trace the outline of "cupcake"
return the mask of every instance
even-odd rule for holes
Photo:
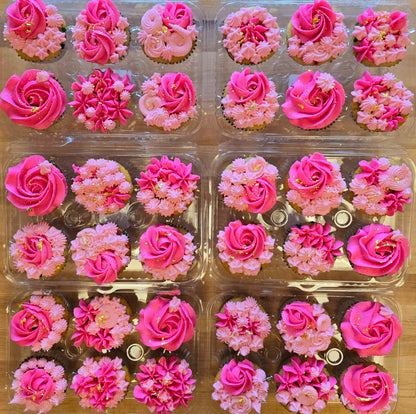
[[[177,350],[183,343],[191,340],[194,335],[194,330],[196,323],[196,315],[194,310],[190,304],[185,301],[180,300],[178,297],[168,298],[158,296],[154,299],[150,301],[146,307],[140,311],[139,322],[136,326],[136,329],[139,333],[143,344],[149,347],[153,350],[161,348],[171,352]]]
[[[352,33],[353,37],[353,51],[357,61],[369,66],[393,66],[402,60],[406,53],[406,48],[411,42],[409,36],[407,14],[397,10],[390,13],[385,11],[379,12],[374,12],[372,8],[367,8],[365,12],[357,17],[357,23]]]
[[[10,248],[10,254],[13,260],[14,265],[20,272],[25,273],[29,279],[37,279],[51,277],[58,273],[64,266],[66,258],[66,248],[67,240],[65,236],[61,231],[43,221],[38,223],[29,223],[15,233],[13,237],[14,241]]]
[[[7,17],[7,25],[3,32],[4,38],[9,41],[11,45],[23,59],[34,62],[47,61],[57,57],[61,52],[64,47],[66,39],[65,33],[66,27],[63,17],[58,13],[57,8],[53,5],[45,5],[42,0],[17,0],[8,7],[6,11]]]
[[[377,159],[373,158],[370,163],[365,160],[360,160],[358,169],[355,173],[349,187],[353,195],[352,203],[355,208],[364,212],[370,215],[384,215],[393,216],[397,210],[403,212],[403,205],[411,202],[412,188],[412,173],[406,164],[398,165],[391,165],[390,161],[386,158]]]
[[[84,408],[91,408],[97,411],[106,411],[107,409],[116,407],[125,396],[129,383],[126,379],[126,370],[122,365],[122,360],[117,357],[113,359],[105,357],[95,359],[91,358],[86,358],[81,367],[73,378],[70,388],[74,390],[76,395],[80,397],[80,405]]]
[[[217,246],[219,253],[219,257],[224,266],[233,274],[249,276],[256,276],[262,270],[262,266],[271,262],[272,258],[275,239],[268,235],[264,227],[260,224],[244,224],[239,220],[228,223],[230,224],[219,232]]]
[[[76,196],[76,201],[84,206],[88,211],[100,214],[111,214],[116,212],[123,208],[129,200],[133,190],[131,178],[127,170],[115,161],[102,159],[89,159],[84,165],[80,167],[73,165],[74,172],[78,175],[74,179],[71,188]]]
[[[11,389],[15,392],[14,397],[10,403],[24,405],[24,409],[40,413],[45,413],[62,403],[66,395],[67,382],[65,378],[65,372],[63,367],[53,361],[42,358],[30,358],[21,364],[14,374],[14,380]]]
[[[19,305],[19,311],[15,313],[11,321],[10,328],[10,339],[21,346],[30,346],[32,351],[35,352],[42,350],[47,352],[52,346],[61,341],[62,336],[67,328],[67,311],[59,299],[49,295],[34,295],[30,296],[29,300],[24,302]]]
[[[221,181],[218,187],[220,192],[223,196],[225,205],[234,208],[239,211],[245,211],[262,214],[273,208],[276,202],[276,180],[279,173],[276,167],[266,162],[264,158],[257,156],[245,159],[237,158],[225,169],[221,176]]]
[[[75,263],[77,275],[90,277],[99,285],[106,283],[112,283],[117,279],[117,275],[130,263],[130,253],[128,237],[121,232],[115,224],[110,222],[102,225],[98,224],[95,229],[91,228],[84,229],[78,233],[76,237],[71,243],[72,258]]]
[[[191,173],[192,169],[192,163],[185,165],[176,157],[173,162],[166,156],[162,156],[160,160],[152,157],[151,164],[146,166],[146,172],[140,172],[141,178],[136,179],[139,189],[137,196],[137,200],[144,205],[145,211],[150,214],[160,214],[163,216],[170,216],[184,212],[195,198],[194,193],[197,189],[197,182],[200,177]]]
[[[324,361],[311,357],[303,362],[298,356],[293,356],[288,365],[283,365],[281,375],[277,374],[274,377],[277,383],[278,387],[276,395],[276,400],[287,408],[290,412],[301,413],[308,413],[319,412],[325,408],[327,402],[335,400],[336,392],[336,379],[333,377],[328,377],[324,371]]]
[[[120,16],[120,12],[111,0],[92,0],[87,3],[87,8],[81,11],[76,20],[76,24],[73,29],[73,44],[79,58],[89,62],[93,62],[102,65],[109,63],[116,63],[126,55],[129,42],[130,33],[128,28],[129,24],[126,18]]]
[[[287,90],[285,102],[282,106],[282,110],[288,118],[290,123],[295,126],[305,130],[318,130],[329,126],[338,118],[342,111],[343,106],[345,102],[345,93],[342,85],[335,80],[333,76],[327,73],[314,72],[310,70],[300,75],[291,87]]]
[[[298,354],[312,357],[319,352],[327,350],[330,344],[331,339],[334,335],[335,329],[331,323],[331,319],[325,311],[321,304],[298,301],[294,301],[286,305],[283,309],[280,320],[276,326],[285,343],[285,349]]]
[[[221,102],[224,116],[234,127],[242,129],[255,130],[261,129],[272,122],[279,107],[275,85],[273,81],[268,80],[264,73],[255,71],[251,75],[249,67],[240,72],[234,72],[224,91]]]
[[[400,230],[393,230],[390,226],[372,223],[358,230],[348,241],[347,247],[348,257],[351,264],[356,272],[369,276],[376,277],[386,275],[392,275],[399,271],[408,257],[410,249],[408,239],[402,234]]]
[[[367,70],[361,78],[354,83],[354,89],[351,93],[353,97],[351,106],[354,118],[359,126],[364,129],[376,132],[387,132],[396,130],[406,122],[408,115],[412,109],[412,99],[414,94],[404,86],[403,82],[396,79],[395,75],[391,73],[387,73],[381,76],[372,76]]]
[[[163,6],[158,4],[144,14],[141,20],[141,26],[138,35],[138,39],[147,57],[156,62],[161,63],[177,63],[184,60],[190,55],[194,48],[198,32],[193,21],[193,12],[188,6],[182,3],[174,3],[168,2]]]
[[[283,247],[285,259],[288,265],[299,274],[304,274],[312,276],[316,276],[322,272],[328,272],[333,268],[334,264],[335,258],[343,254],[340,250],[344,243],[341,241],[336,241],[334,237],[330,235],[331,231],[331,226],[326,222],[324,226],[319,223],[309,223],[301,226],[292,226],[290,232]]]
[[[252,362],[246,359],[242,361],[238,362],[233,358],[229,363],[224,365],[216,378],[217,381],[213,384],[214,390],[212,397],[215,401],[219,401],[222,409],[227,411],[231,414],[238,413],[243,413],[247,414],[253,410],[260,414],[261,404],[265,402],[267,396],[268,384],[265,372],[261,369],[254,366]]]
[[[311,155],[303,157],[300,161],[296,161],[290,168],[287,181],[288,188],[287,199],[294,209],[305,216],[324,215],[328,214],[332,209],[338,207],[342,202],[342,194],[346,188],[346,184],[340,172],[340,166],[335,162],[330,162],[320,153],[315,153]]]
[[[340,399],[346,408],[356,414],[379,414],[390,410],[390,404],[396,401],[396,396],[398,391],[397,386],[393,381],[391,375],[374,365],[368,365],[361,364],[350,366],[341,379],[341,385],[342,389]]]
[[[367,301],[365,302],[358,302],[347,311],[341,324],[341,332],[348,349],[356,350],[360,357],[381,356],[388,354],[402,333],[402,327],[398,318],[389,307],[378,302]]]
[[[65,92],[57,80],[54,79],[54,74],[49,72],[35,69],[29,69],[24,72],[21,77],[16,74],[9,78],[4,88],[0,94],[0,107],[6,114],[10,120],[16,124],[32,128],[38,130],[42,130],[48,128],[56,122],[64,112],[66,104],[66,96]]]
[[[192,393],[195,388],[195,379],[191,378],[192,372],[186,360],[175,357],[162,357],[157,361],[153,358],[147,360],[146,364],[140,366],[141,371],[136,374],[138,382],[134,389],[134,396],[138,402],[146,405],[151,412],[155,412],[163,414],[168,414],[181,407],[188,407],[188,403],[194,399]]]
[[[326,1],[320,0],[313,3],[300,6],[290,20],[287,30],[287,45],[289,55],[297,62],[303,65],[319,65],[332,60],[346,49],[347,32],[343,21],[344,17],[342,13],[336,13]]]
[[[150,79],[146,80],[142,85],[142,95],[139,101],[139,108],[144,117],[144,122],[149,126],[153,126],[166,131],[170,131],[175,130],[192,118],[198,113],[195,106],[196,98],[196,93],[191,79],[185,74],[179,73],[167,73],[163,75],[156,73],[152,75]]]
[[[256,6],[251,8],[241,8],[238,12],[229,14],[220,29],[223,36],[223,45],[227,50],[230,57],[236,62],[244,64],[255,64],[260,63],[269,58],[280,48],[281,35],[276,18],[269,13],[266,8]]]
[[[171,226],[165,225],[151,225],[140,238],[140,252],[138,258],[142,263],[143,270],[151,274],[154,279],[161,280],[174,280],[187,274],[194,260],[194,252],[196,248],[192,241],[194,237],[189,233],[183,234],[177,229]]]
[[[103,296],[97,296],[91,299],[88,304],[83,298],[79,302],[79,307],[74,307],[75,325],[75,332],[71,337],[74,341],[74,346],[79,347],[84,341],[87,347],[93,347],[99,352],[107,351],[121,346],[125,337],[132,331],[133,326],[129,321],[131,311],[118,298],[105,295]]]
[[[72,84],[72,89],[74,92],[74,101],[69,103],[74,109],[73,116],[89,130],[95,131],[100,130],[104,133],[114,129],[118,122],[123,125],[127,125],[127,120],[133,116],[133,112],[128,109],[131,97],[131,92],[136,86],[130,82],[130,78],[127,74],[122,78],[109,67],[105,72],[96,69],[88,78],[78,75],[79,81]]]
[[[263,348],[263,341],[269,335],[271,328],[268,315],[264,311],[257,303],[253,297],[248,297],[242,301],[236,300],[228,301],[223,308],[223,313],[217,313],[215,316],[220,320],[216,324],[217,329],[216,332],[217,339],[226,344],[243,356],[249,355],[250,351],[255,352]]]

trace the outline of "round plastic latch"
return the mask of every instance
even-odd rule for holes
[[[337,348],[331,348],[326,352],[325,357],[326,362],[331,365],[335,366],[340,364],[343,360],[343,354],[341,350]]]
[[[335,214],[334,219],[336,225],[340,228],[344,228],[348,227],[351,223],[352,221],[352,217],[351,213],[346,210],[340,210]]]
[[[127,349],[127,354],[128,358],[132,361],[137,361],[142,359],[144,355],[144,350],[142,346],[138,344],[134,343],[135,344],[131,344]]]
[[[284,210],[274,210],[270,217],[271,222],[275,225],[280,227],[284,226],[287,222],[288,220],[288,216],[286,211]]]

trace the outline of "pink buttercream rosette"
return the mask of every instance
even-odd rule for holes
[[[15,392],[14,398],[9,403],[24,405],[26,410],[38,412],[39,414],[48,412],[54,407],[62,403],[66,396],[65,391],[67,387],[67,382],[64,377],[65,373],[63,367],[55,363],[44,358],[31,358],[21,364],[14,374],[14,379],[12,384],[12,388]]]
[[[224,24],[220,29],[222,34],[224,35],[223,44],[235,61],[242,63],[252,63],[256,64],[270,57],[274,52],[280,48],[281,37],[276,17],[274,17],[268,12],[266,8],[256,6],[252,8],[241,8],[238,12],[229,14],[226,19]]]
[[[251,351],[255,352],[263,348],[263,341],[269,335],[271,328],[267,314],[260,308],[255,299],[251,297],[247,297],[244,301],[228,301],[224,306],[224,313],[219,313],[215,315],[219,320],[216,324],[217,329],[216,334],[217,338],[228,345],[233,349],[244,356],[248,355]]]

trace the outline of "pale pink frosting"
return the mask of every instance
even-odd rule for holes
[[[166,156],[162,156],[160,160],[152,157],[151,164],[147,165],[146,172],[140,172],[141,178],[135,179],[140,188],[137,194],[137,199],[140,203],[144,204],[146,212],[150,214],[160,214],[164,216],[170,216],[174,214],[181,213],[185,211],[195,198],[194,193],[197,189],[197,182],[200,178],[199,176],[191,173],[192,169],[192,163],[186,165],[177,158],[172,161]]]
[[[353,266],[354,271],[369,276],[376,276],[391,275],[398,272],[408,257],[410,249],[408,239],[398,230],[393,230],[390,226],[372,223],[358,230],[356,234],[349,239],[347,247],[348,255],[349,259]]]
[[[71,243],[72,258],[75,263],[77,275],[90,277],[99,285],[113,282],[117,279],[117,275],[120,270],[128,265],[130,261],[129,252],[129,242],[128,237],[119,230],[116,224],[110,222],[103,225],[98,224],[95,229],[91,228],[87,228],[79,232],[76,237]]]
[[[71,338],[74,340],[74,345],[79,348],[85,340],[86,346],[93,347],[99,352],[116,348],[121,346],[125,337],[132,331],[133,326],[129,321],[130,316],[127,314],[126,307],[120,303],[120,299],[106,295],[101,297],[95,297],[87,304],[83,298],[79,302],[79,307],[74,307],[75,324],[75,332]]]
[[[129,25],[126,18],[121,17],[119,11],[111,0],[92,0],[87,3],[87,9],[82,10],[76,20],[76,24],[73,29],[73,39],[74,48],[77,52],[79,58],[83,59],[89,62],[95,62],[102,65],[109,63],[116,63],[127,54],[127,50],[128,34],[125,32]]]
[[[7,8],[7,25],[3,32],[4,37],[8,40],[14,49],[22,52],[31,58],[37,58],[42,61],[50,55],[60,51],[65,42],[66,38],[63,28],[65,24],[63,18],[57,11],[56,7],[52,5],[46,5],[40,0],[18,0]]]
[[[178,129],[181,125],[194,117],[197,112],[195,105],[196,99],[195,90],[192,81],[186,74],[180,73],[167,73],[162,76],[156,72],[149,80],[145,81],[142,85],[143,96],[139,99],[139,106],[140,110],[144,116],[144,120],[147,125],[161,128],[166,131]]]
[[[333,377],[329,377],[323,372],[324,366],[324,361],[318,360],[314,357],[310,357],[303,363],[299,357],[296,356],[291,358],[291,364],[283,365],[282,371],[282,375],[275,374],[274,377],[278,385],[276,396],[276,400],[287,407],[288,411],[304,414],[311,414],[315,411],[319,412],[325,408],[327,402],[335,400],[336,390],[336,379]]]
[[[247,60],[251,63],[257,64],[274,52],[280,48],[281,37],[279,28],[275,17],[268,13],[266,8],[256,6],[252,8],[241,8],[238,12],[229,14],[226,19],[224,25],[220,28],[223,35],[224,35],[223,44],[237,63]]]
[[[285,306],[282,312],[281,318],[276,326],[285,342],[285,347],[289,352],[293,352],[311,357],[321,351],[325,351],[329,347],[331,339],[335,332],[335,328],[331,323],[331,319],[326,313],[321,304],[310,304],[306,302],[296,301]]]
[[[65,312],[65,307],[55,301],[54,296],[47,296],[31,295],[29,302],[25,302],[20,305],[21,310],[13,316],[10,327],[10,338],[15,342],[21,346],[30,346],[32,351],[36,352],[42,350],[48,351],[52,346],[60,341],[63,333],[67,330],[67,322],[64,318]]]
[[[342,85],[333,78],[333,76],[327,73],[314,72],[310,70],[300,75],[286,93],[286,98],[284,103],[282,109],[291,124],[306,130],[325,128],[335,121],[341,113],[345,100],[345,93]]]
[[[10,255],[12,256],[14,264],[19,271],[25,273],[29,279],[39,279],[42,277],[50,277],[55,275],[59,268],[64,267],[65,259],[66,238],[62,232],[54,227],[43,221],[38,223],[29,223],[15,233],[14,237],[14,242],[10,248]]]
[[[74,376],[71,387],[80,398],[80,406],[86,408],[92,408],[98,411],[106,411],[107,409],[116,407],[125,396],[129,384],[125,379],[126,373],[122,368],[122,359],[117,357],[113,359],[107,357],[103,357],[96,361],[92,358],[88,358],[83,362],[83,366],[79,368],[78,373]]]
[[[22,363],[15,373],[12,388],[15,392],[14,397],[10,403],[24,405],[26,410],[38,412],[39,414],[48,412],[54,407],[62,403],[66,396],[65,391],[67,387],[67,382],[64,377],[65,373],[63,367],[43,358],[32,358]]]
[[[172,58],[181,58],[187,56],[191,51],[198,32],[193,22],[193,14],[191,9],[186,5],[182,3],[173,3],[167,2],[165,6],[159,5],[155,6],[144,14],[141,20],[141,28],[138,35],[138,40],[143,47],[146,54],[151,58],[160,58],[169,63],[171,62]]]
[[[231,75],[231,79],[227,86],[227,94],[221,101],[224,111],[224,116],[229,119],[233,119],[233,125],[238,128],[250,128],[271,123],[279,107],[274,83],[268,80],[264,73],[255,71],[251,75],[249,67],[240,72],[235,72]]]
[[[222,409],[227,411],[231,414],[247,414],[253,409],[259,414],[261,409],[261,404],[265,402],[267,396],[268,386],[265,373],[262,369],[256,369],[250,360],[246,359],[237,363],[233,358],[229,363],[224,365],[221,371],[219,380],[213,384],[214,390],[212,397],[215,401],[219,401]]]
[[[66,95],[60,84],[53,77],[53,73],[48,72],[35,69],[31,69],[24,72],[21,77],[14,75],[8,80],[4,88],[0,94],[0,107],[7,115],[11,121],[19,125],[36,129],[41,130],[48,128],[63,114],[66,104]]]
[[[403,59],[406,53],[406,48],[411,42],[408,29],[407,14],[400,11],[386,12],[375,12],[369,7],[363,14],[359,15],[357,19],[358,23],[353,31],[354,43],[353,49],[356,55],[357,61],[360,62],[365,59],[377,66],[383,66],[389,63],[399,61]]]
[[[224,313],[219,313],[215,315],[220,320],[216,324],[217,329],[216,334],[217,338],[228,345],[233,349],[244,356],[248,355],[251,351],[255,352],[263,348],[263,341],[269,335],[271,328],[267,314],[261,310],[255,299],[251,297],[247,297],[244,301],[229,301],[224,306]]]
[[[243,225],[239,219],[228,224],[224,230],[219,232],[218,237],[217,247],[219,251],[219,257],[221,261],[227,264],[231,273],[240,273],[249,276],[256,276],[262,268],[262,264],[270,263],[272,259],[275,239],[267,235],[263,226],[259,224],[251,224]]]
[[[138,383],[134,389],[134,396],[138,402],[146,404],[150,411],[160,414],[168,414],[181,407],[188,407],[188,402],[193,400],[192,392],[195,388],[195,379],[191,379],[192,371],[185,359],[179,359],[175,356],[170,358],[162,357],[157,361],[154,359],[148,359],[145,365],[140,365],[140,371],[136,375]]]
[[[334,237],[330,235],[331,231],[331,226],[326,222],[324,226],[319,223],[310,223],[299,227],[293,226],[283,247],[287,262],[289,266],[295,268],[299,274],[305,274],[315,276],[322,272],[329,272],[334,266],[335,257],[343,254],[340,250],[344,243],[341,241],[336,241]]]
[[[89,211],[101,214],[108,214],[116,212],[123,208],[130,198],[132,190],[132,185],[129,181],[124,173],[120,171],[120,166],[116,161],[101,159],[89,159],[84,165],[80,167],[73,165],[74,172],[78,174],[74,179],[71,188],[76,196],[76,201],[81,204]]]
[[[330,5],[326,1],[322,0],[313,3],[300,6],[291,19],[292,27],[292,37],[288,38],[288,52],[290,56],[300,58],[307,65],[312,65],[325,62],[336,57],[345,50],[346,46],[347,35],[346,28],[343,22],[344,17],[342,13],[335,13]]]
[[[394,74],[390,73],[380,76],[372,76],[367,70],[361,78],[354,83],[354,89],[351,93],[353,97],[353,102],[359,103],[359,109],[356,116],[356,120],[358,124],[362,124],[372,131],[387,131],[396,130],[400,125],[406,121],[405,116],[409,114],[413,106],[412,101],[414,94],[404,86],[403,82],[397,80]]]
[[[396,401],[396,396],[398,391],[397,386],[394,382],[390,374],[379,369],[374,365],[365,366],[361,363],[360,365],[351,365],[341,379],[342,392],[341,399],[346,408],[352,411],[356,414],[380,414],[390,410],[390,403]]]
[[[330,210],[340,205],[342,201],[342,194],[346,187],[345,182],[341,175],[339,166],[336,162],[330,163],[321,153],[315,153],[311,155],[303,157],[301,161],[296,161],[291,167],[289,172],[288,185],[290,189],[287,194],[287,198],[289,202],[300,207],[304,216],[323,215],[328,214]]]

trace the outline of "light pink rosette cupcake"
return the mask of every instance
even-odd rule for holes
[[[223,44],[234,61],[244,64],[257,64],[271,57],[280,47],[281,36],[276,17],[273,17],[265,8],[258,6],[248,8],[241,8],[238,12],[229,14],[220,30],[224,37]]]
[[[168,298],[158,296],[150,302],[145,308],[140,311],[140,318],[139,322],[136,326],[136,330],[139,332],[142,342],[153,350],[160,348],[170,351],[175,351],[185,342],[190,341],[194,335],[194,330],[196,323],[196,315],[194,310],[190,304],[176,297]]]
[[[220,192],[224,197],[224,203],[228,206],[234,208],[239,211],[248,211],[254,213],[264,213],[270,210],[276,204],[276,180],[279,173],[276,167],[266,162],[264,158],[258,156],[245,159],[237,158],[224,171],[221,176],[221,181],[218,187]]]

